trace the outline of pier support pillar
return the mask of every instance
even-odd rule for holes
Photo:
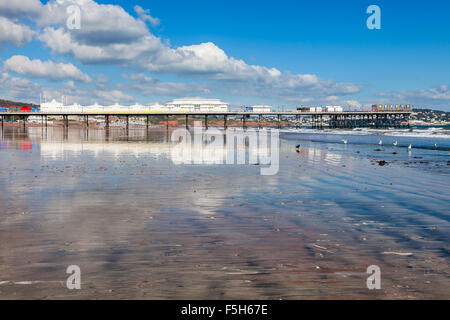
[[[128,132],[129,128],[129,115],[126,115],[126,129]]]
[[[88,115],[86,115],[85,118],[85,125],[88,129],[89,125],[89,122]]]
[[[109,129],[109,115],[106,115],[105,118],[105,124],[107,129]]]
[[[149,124],[149,115],[147,115],[146,118],[146,126],[148,130]]]
[[[226,131],[227,127],[227,115],[224,115],[224,128]]]
[[[243,127],[245,130],[246,126],[246,115],[243,115]]]
[[[23,127],[25,130],[26,126],[26,116],[23,116]]]
[[[263,115],[259,114],[258,119],[258,128],[261,129],[261,122],[262,116]]]
[[[278,118],[278,129],[282,128],[281,127],[281,116],[279,113]]]
[[[205,115],[205,129],[208,130],[208,115]]]
[[[170,116],[166,115],[166,131],[168,131],[169,127],[169,117]]]
[[[185,126],[187,131],[189,129],[188,120],[188,115],[186,115],[185,120],[186,118],[185,122],[186,120]]]

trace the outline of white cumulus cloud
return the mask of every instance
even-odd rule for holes
[[[145,11],[141,6],[137,5],[134,8],[135,12],[137,13],[141,20],[145,21],[149,21],[152,26],[157,26],[161,23],[160,22],[159,18],[154,17],[150,15],[150,10],[146,9]]]
[[[21,24],[0,16],[0,47],[2,43],[7,43],[16,46],[21,46],[31,41],[34,33],[28,26]]]
[[[211,93],[205,84],[186,82],[165,82],[153,77],[149,77],[142,73],[137,74],[134,73],[130,74],[121,74],[123,79],[130,80],[120,86],[128,91],[137,92],[142,95],[147,96],[151,96],[155,95],[162,96],[180,96],[196,94],[203,95],[207,95]]]
[[[433,88],[425,89],[409,90],[393,92],[383,92],[378,94],[379,96],[384,98],[390,103],[407,103],[412,104],[419,107],[440,107],[441,109],[450,110],[450,87],[444,84]]]
[[[129,102],[134,100],[134,97],[130,95],[126,94],[119,90],[115,89],[113,90],[107,90],[109,91],[103,90],[96,90],[95,93],[98,98],[102,101],[113,102],[113,103],[117,102],[121,102],[124,101]]]
[[[42,61],[38,59],[31,60],[27,57],[22,55],[17,55],[10,58],[4,62],[3,67],[5,71],[9,71],[28,76],[38,78],[42,78],[50,80],[63,80],[70,79],[85,82],[90,82],[91,78],[82,72],[72,64],[68,63],[57,63],[50,61]]]
[[[20,17],[25,15],[29,16],[34,17],[41,15],[43,7],[42,3],[38,0],[0,0],[0,15],[10,18],[15,18]]]
[[[0,93],[3,98],[6,98],[11,100],[27,102],[27,101],[34,102],[39,102],[39,93],[41,90],[41,86],[32,82],[30,80],[17,77],[13,77],[6,72],[0,72]]]

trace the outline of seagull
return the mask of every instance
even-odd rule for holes
[[[412,147],[411,143],[408,147],[408,151],[411,151]]]
[[[296,149],[299,149],[300,147],[300,145],[296,145]]]
[[[398,141],[396,141],[392,144],[395,146],[399,145],[398,144]]]
[[[344,139],[342,140],[344,144],[347,144],[348,141]]]
[[[381,145],[383,144],[381,139],[378,144]]]

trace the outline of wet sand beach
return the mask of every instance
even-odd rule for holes
[[[172,147],[166,132],[135,127],[128,132],[119,128],[109,130],[72,128],[65,133],[60,127],[36,128],[9,127],[4,129],[0,143],[0,299],[368,299],[450,299],[449,243],[450,237],[450,168],[446,140],[439,140],[442,149],[420,148],[407,152],[411,137],[396,137],[401,147],[394,149],[389,138],[383,137],[386,146],[377,147],[378,137],[359,137],[357,143],[345,145],[335,136],[321,139],[297,132],[285,132],[280,135],[280,165],[277,175],[261,176],[259,164],[228,165],[222,164],[174,164],[170,158]],[[77,264],[81,269],[81,290],[66,289],[66,267]],[[368,290],[366,268],[375,264],[381,268],[381,290]]]

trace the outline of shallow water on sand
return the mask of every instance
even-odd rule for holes
[[[210,164],[176,165],[171,161],[170,152],[172,147],[165,132],[131,129],[129,134],[120,128],[109,131],[72,128],[67,131],[56,128],[5,128],[0,142],[0,298],[64,298],[213,299],[396,298],[450,298],[449,253],[450,227],[449,156],[442,150],[418,149],[408,153],[405,148],[379,147],[370,142],[344,145],[337,140],[311,139],[306,134],[286,133],[281,135],[279,173],[272,176],[260,176],[260,165],[249,164],[239,165]],[[66,268],[70,265],[80,265],[82,276],[82,290],[68,290]],[[381,270],[381,290],[368,290],[366,268],[377,264]],[[381,159],[388,164],[379,166]]]

